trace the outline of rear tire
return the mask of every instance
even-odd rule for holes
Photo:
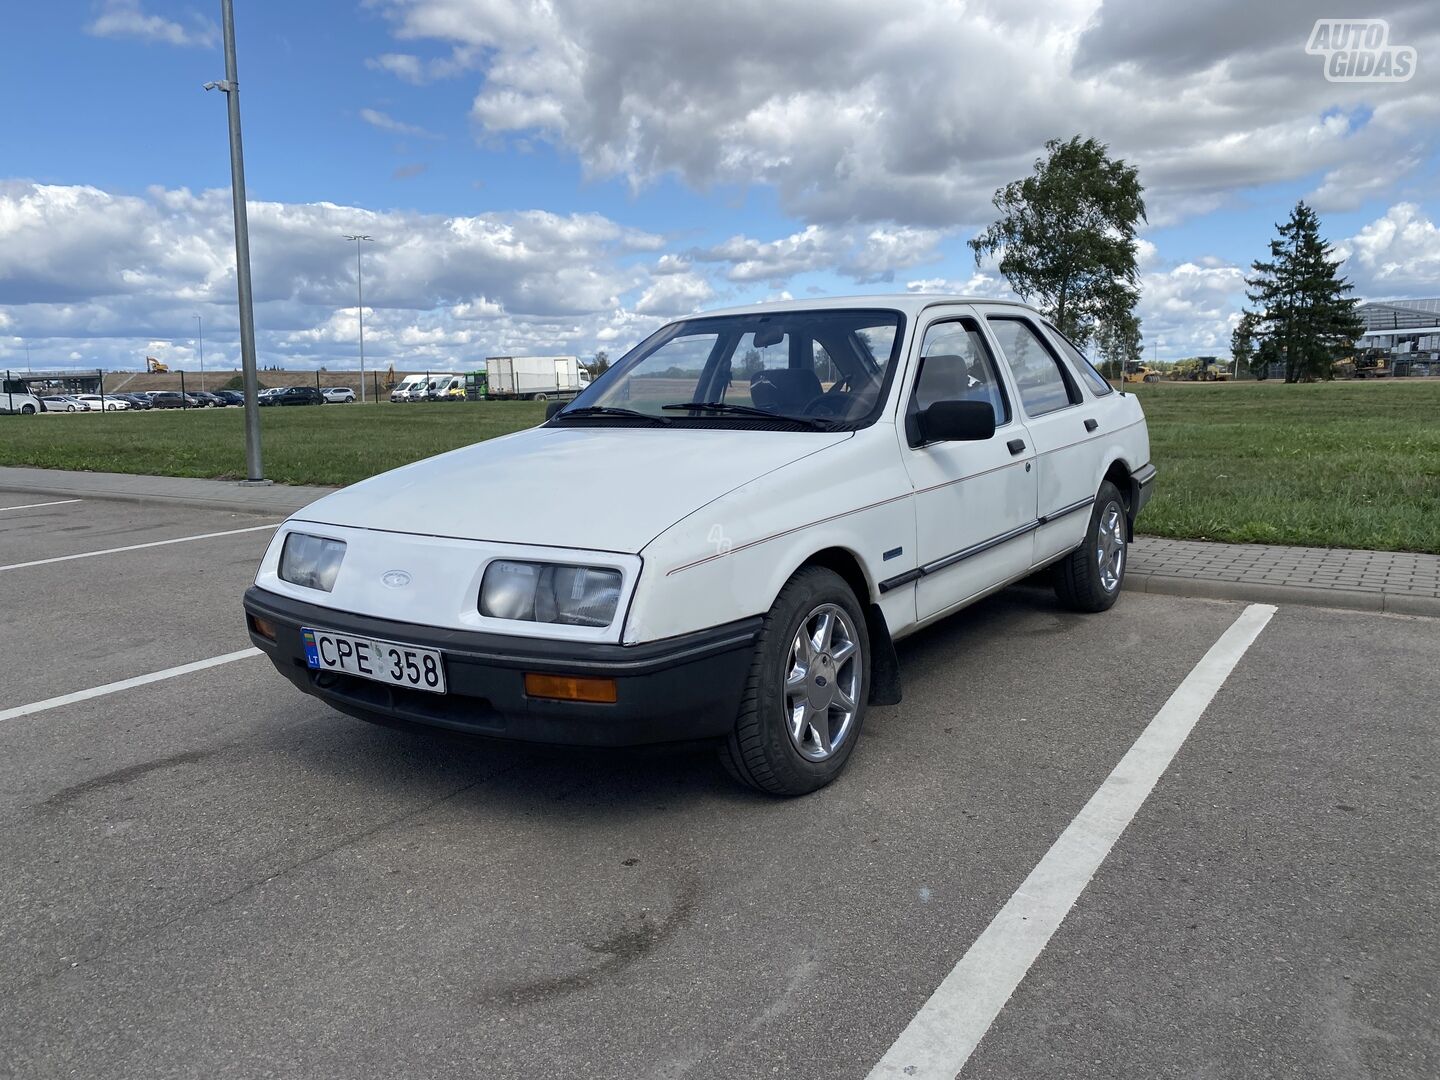
[[[830,783],[844,768],[860,737],[870,686],[870,642],[862,608],[847,582],[828,568],[804,567],[785,584],[763,623],[733,730],[720,748],[720,759],[731,776],[741,783],[770,794],[789,796],[808,794]]]
[[[22,415],[32,415],[36,413],[36,408],[32,405],[26,404],[21,407],[20,411]]]
[[[1124,503],[1119,491],[1111,482],[1105,480],[1099,489],[1083,542],[1076,550],[1056,564],[1054,570],[1054,586],[1060,602],[1073,610],[1090,613],[1105,611],[1114,605],[1120,593],[1128,560],[1128,523]]]

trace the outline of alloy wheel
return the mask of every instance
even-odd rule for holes
[[[837,752],[851,732],[857,714],[863,668],[859,636],[851,616],[841,606],[827,602],[814,608],[801,622],[789,650],[784,687],[787,730],[794,748],[808,761],[824,761]]]

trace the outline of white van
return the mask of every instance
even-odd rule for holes
[[[0,413],[31,415],[46,411],[40,399],[32,394],[27,383],[18,379],[0,379]]]
[[[424,390],[429,380],[429,376],[425,374],[407,376],[396,386],[392,390],[390,396],[391,402],[398,403],[421,399]]]

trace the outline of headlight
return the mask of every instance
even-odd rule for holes
[[[279,576],[282,580],[304,587],[327,592],[332,591],[346,548],[345,542],[292,531],[286,538],[279,565]]]
[[[482,615],[492,618],[596,627],[608,626],[613,620],[618,606],[622,576],[618,569],[498,560],[487,566],[482,583],[479,606]]]

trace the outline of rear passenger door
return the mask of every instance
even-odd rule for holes
[[[1030,441],[976,317],[959,313],[935,318],[923,331],[917,372],[907,393],[901,434],[903,458],[915,491],[916,527],[916,616],[923,621],[1027,572],[1032,563],[1032,530],[1036,509],[1036,477]],[[996,417],[996,432],[989,440],[923,443],[916,414],[937,400],[981,400],[990,402]]]
[[[1085,422],[1090,419],[1081,407],[1085,398],[1074,376],[1044,336],[1038,322],[1020,308],[996,306],[982,309],[987,330],[1011,373],[1036,460],[1038,525],[1034,539],[1034,563],[1048,562],[1076,547],[1084,537],[1098,484],[1089,445],[1095,434]]]

